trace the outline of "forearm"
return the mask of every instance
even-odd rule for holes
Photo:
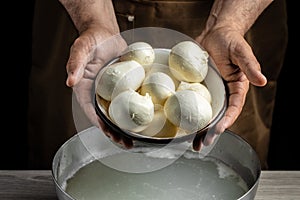
[[[111,0],[59,0],[61,4],[65,7],[73,22],[79,32],[80,33],[84,31],[88,28],[96,26],[106,28],[117,34],[119,31],[113,5]]]
[[[234,29],[239,32],[243,35],[246,33],[256,20],[260,14],[264,11],[273,0],[215,0],[208,19],[206,27],[204,31],[207,32],[212,29],[216,29],[225,27]]]

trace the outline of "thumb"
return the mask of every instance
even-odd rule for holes
[[[73,69],[75,70],[68,70],[68,64],[67,66],[67,72],[68,78],[67,76],[66,84],[68,87],[72,87],[78,83],[79,81],[83,76],[84,70],[84,66],[79,67],[75,68]]]
[[[87,37],[80,36],[75,40],[70,49],[70,52],[68,61],[66,67],[67,74],[68,76],[66,81],[66,85],[70,87],[72,87],[78,83],[81,79],[83,76],[85,68],[89,60],[90,55],[92,54],[94,49],[90,47],[91,44],[87,42]]]

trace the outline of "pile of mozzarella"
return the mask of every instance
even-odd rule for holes
[[[192,41],[182,41],[172,47],[168,56],[168,64],[155,63],[155,52],[151,45],[145,42],[136,42],[129,45],[126,53],[122,55],[118,61],[111,64],[99,72],[96,81],[96,94],[102,99],[107,102],[107,113],[109,118],[122,129],[134,132],[140,134],[153,137],[175,137],[179,132],[187,134],[200,130],[208,124],[212,118],[211,95],[209,91],[203,82],[208,72],[208,53],[198,45]]]

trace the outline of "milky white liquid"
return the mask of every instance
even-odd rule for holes
[[[67,180],[65,191],[75,199],[96,200],[203,200],[208,200],[212,199],[217,200],[233,200],[239,198],[249,190],[247,185],[236,172],[223,163],[217,160],[211,158],[207,159],[197,159],[185,156],[182,156],[167,167],[152,172],[142,173],[129,173],[116,170],[109,167],[96,160],[91,162],[78,170],[72,177]],[[127,159],[122,157],[122,154],[111,156],[112,159]],[[106,159],[110,159],[108,156]]]

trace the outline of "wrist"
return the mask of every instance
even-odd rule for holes
[[[206,25],[204,32],[209,32],[210,30],[214,30],[227,27],[232,30],[239,32],[243,35],[246,33],[266,7],[273,1],[271,0],[216,0],[213,5],[209,16]]]
[[[119,29],[116,18],[112,2],[111,0],[92,1],[72,0],[59,0],[65,8],[70,16],[77,30],[81,33],[88,29],[98,27],[102,27],[115,33],[119,32]]]

